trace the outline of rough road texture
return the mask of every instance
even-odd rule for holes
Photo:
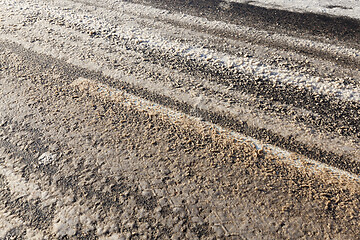
[[[7,1],[0,1],[0,239],[359,239],[360,205],[359,199],[360,149],[360,87],[359,22],[355,20],[281,11],[219,1],[91,1]]]

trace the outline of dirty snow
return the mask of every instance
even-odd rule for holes
[[[300,12],[310,12],[324,14],[328,14],[338,16],[345,16],[353,18],[360,19],[360,0],[298,0],[257,0],[253,1],[243,0],[228,0],[228,2],[248,3],[252,5],[260,6],[270,8],[280,9],[293,11]]]

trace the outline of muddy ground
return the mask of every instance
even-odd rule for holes
[[[359,60],[358,32],[343,32],[346,27],[357,29],[360,25],[357,20],[275,11],[239,4],[225,5],[220,1],[198,1],[194,3],[147,1],[116,2],[76,1],[53,2],[20,0],[16,2],[0,0],[0,239],[359,239],[359,125]],[[315,19],[319,19],[318,32],[308,26]],[[292,17],[301,22],[291,27],[288,23]],[[259,16],[264,13],[268,14],[262,20]],[[271,14],[278,17],[269,21]]]

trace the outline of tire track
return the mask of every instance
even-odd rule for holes
[[[137,219],[132,231],[141,231],[138,226],[144,222],[150,223],[156,221],[154,217],[137,217],[142,211],[136,210],[134,215],[128,212],[132,203],[155,216],[161,197],[146,197],[148,187],[138,187],[138,180],[131,181],[129,176],[145,176],[145,167],[140,167],[143,171],[135,170],[140,166],[127,166],[124,157],[131,156],[133,151],[138,152],[129,162],[138,161],[145,158],[147,162],[159,162],[158,151],[165,153],[159,156],[169,156],[165,162],[179,164],[170,171],[180,170],[179,165],[190,164],[185,160],[190,156],[195,155],[189,166],[194,172],[178,180],[188,187],[200,179],[210,179],[200,183],[202,189],[213,188],[215,182],[220,185],[216,188],[231,192],[233,183],[239,183],[245,195],[238,196],[238,190],[230,199],[245,207],[254,208],[252,202],[247,205],[238,200],[258,195],[257,191],[265,191],[265,195],[257,200],[273,209],[268,219],[274,222],[281,217],[281,209],[285,200],[296,203],[295,199],[305,197],[308,204],[301,205],[306,209],[301,215],[304,219],[313,216],[321,216],[321,221],[315,223],[322,226],[332,222],[331,216],[338,220],[343,216],[349,217],[340,204],[346,201],[346,206],[357,207],[357,195],[341,193],[347,188],[356,190],[357,182],[343,174],[339,174],[342,186],[331,189],[340,182],[328,167],[318,169],[315,174],[317,181],[307,174],[316,172],[310,170],[314,164],[303,163],[309,167],[303,175],[287,164],[283,165],[272,158],[268,159],[250,143],[234,143],[220,140],[227,137],[222,133],[208,135],[197,124],[203,125],[208,123],[197,120],[186,123],[177,116],[173,117],[174,124],[167,120],[173,118],[168,114],[140,110],[156,106],[150,102],[146,105],[132,95],[128,95],[132,102],[118,98],[117,94],[110,94],[104,91],[82,89],[74,91],[67,87],[67,77],[49,77],[40,85],[41,75],[37,73],[30,79],[36,90],[24,96],[30,99],[23,102],[29,103],[34,95],[41,96],[37,102],[29,104],[31,108],[38,109],[42,123],[30,118],[21,119],[20,124],[8,119],[3,127],[5,131],[3,135],[20,149],[31,139],[43,148],[32,146],[23,149],[27,152],[49,151],[51,143],[65,138],[67,140],[51,151],[63,152],[61,160],[52,162],[45,166],[38,166],[31,154],[21,154],[29,157],[15,161],[19,152],[7,144],[2,144],[13,153],[10,163],[15,168],[21,168],[24,164],[28,166],[23,173],[25,178],[40,178],[38,183],[41,188],[52,194],[58,193],[56,199],[60,202],[54,213],[53,222],[49,231],[55,234],[50,237],[57,238],[64,236],[76,238],[94,238],[128,231],[128,225],[125,216],[129,215]],[[185,204],[187,214],[179,213],[175,197],[168,210],[163,206],[162,217],[177,215],[185,221],[184,225],[200,237],[205,237],[215,233],[206,225],[197,228],[191,217],[193,204]],[[314,188],[321,192],[333,191],[334,196],[339,198],[336,203],[331,197],[330,211],[321,209],[328,200],[317,200],[321,207],[312,205],[313,198],[306,195],[310,192],[308,188]],[[201,164],[220,164],[225,169],[235,168],[237,176],[229,180],[229,175],[206,168]],[[265,182],[268,189],[282,189],[280,195],[284,197],[268,202],[267,194],[271,196],[271,191],[254,189],[253,180],[260,188]],[[291,236],[280,227],[276,232],[264,224],[263,228],[270,237]],[[173,233],[159,222],[147,232],[153,232],[160,228],[164,238]],[[296,197],[287,195],[287,188],[278,187],[279,182],[281,187],[296,183]],[[54,125],[74,128],[68,132],[52,131]],[[162,138],[170,142],[170,148],[161,148]],[[246,230],[242,233],[250,237],[251,230],[260,227],[249,224],[250,231]],[[42,220],[40,227],[45,229],[50,220]],[[348,221],[335,220],[337,224],[348,226]],[[165,177],[166,185],[171,185],[172,176]],[[112,228],[112,223],[121,222],[123,227]],[[23,132],[24,136],[18,143],[17,132]],[[321,233],[310,226],[309,231],[317,235]],[[203,204],[202,209],[213,209],[209,204]],[[20,86],[24,86],[24,80],[14,81]],[[20,202],[10,206],[20,210]],[[283,225],[289,227],[288,223],[294,221],[291,216],[288,222]],[[200,216],[204,218],[210,214],[205,212]],[[225,186],[225,178],[232,183]],[[41,204],[37,203],[32,209],[37,209]],[[271,177],[268,172],[278,172]],[[341,235],[351,237],[346,231]],[[80,81],[74,88],[87,81]],[[260,215],[249,213],[252,218]],[[8,129],[16,129],[12,133],[8,133]],[[152,144],[155,139],[160,146]],[[225,176],[220,181],[216,176]],[[194,185],[194,192],[200,186]],[[155,124],[159,129],[148,125]],[[158,150],[152,150],[155,145]],[[230,229],[228,224],[224,229]],[[78,108],[71,107],[78,104]],[[34,216],[40,214],[35,211]],[[25,219],[25,223],[32,220]]]
[[[1,205],[14,219],[19,218],[19,225],[7,220],[2,222],[7,230],[5,236],[25,236],[27,227],[52,238],[71,237],[78,238],[121,237],[120,233],[149,232],[168,239],[176,228],[166,223],[165,218],[181,219],[182,238],[215,236],[222,237],[242,232],[251,238],[251,229],[263,229],[250,222],[248,230],[239,230],[237,214],[232,212],[229,218],[222,215],[220,197],[231,196],[225,204],[254,208],[261,205],[269,208],[267,217],[275,223],[283,218],[284,201],[294,206],[282,226],[263,226],[272,238],[295,236],[285,229],[298,217],[307,222],[311,219],[318,225],[308,227],[314,235],[320,236],[322,231],[314,228],[332,225],[340,227],[328,230],[332,234],[336,231],[349,238],[358,231],[353,223],[358,219],[357,181],[360,174],[360,115],[358,33],[349,31],[360,27],[356,20],[264,9],[243,4],[231,3],[226,11],[221,7],[222,1],[168,2],[166,6],[155,0],[140,4],[127,2],[63,1],[0,1],[0,67],[0,97],[7,103],[1,105],[0,124],[0,145],[4,150],[0,155],[0,162],[10,164],[9,171],[0,165]],[[202,211],[193,211],[194,203],[186,202],[190,196],[199,200],[209,198],[208,202],[195,202]],[[165,195],[173,191],[185,199],[166,197],[169,204],[163,205]],[[278,159],[279,147],[288,151],[284,163]],[[263,148],[245,142],[248,138],[265,144]],[[56,161],[38,160],[52,155],[60,156]],[[317,18],[318,33],[308,25]],[[93,86],[93,92],[88,89],[77,89],[84,84]],[[157,169],[158,165],[171,167],[171,171]],[[249,206],[240,199],[255,199]],[[255,213],[248,213],[247,219],[256,218]],[[296,19],[295,28],[286,22]],[[206,194],[196,192],[199,184]],[[158,178],[149,185],[142,182]],[[38,191],[36,196],[30,194],[31,189]],[[18,88],[8,90],[13,82]],[[299,155],[312,160],[298,160]],[[261,17],[265,13],[279,16]],[[232,138],[240,135],[244,141]],[[183,5],[182,14],[176,9]],[[182,183],[181,189],[171,190]],[[213,188],[224,192],[212,193]],[[189,121],[184,126],[183,116]],[[128,97],[117,99],[121,94]]]
[[[160,52],[152,50],[144,52],[143,48],[138,49],[137,46],[130,43],[125,42],[125,46],[123,46],[127,51],[131,49],[137,54],[135,58],[135,66],[139,60],[143,61],[138,58],[138,56],[145,55],[145,61],[149,59],[156,64],[159,59],[165,58],[160,65],[164,65],[165,67],[176,68],[179,66],[184,66],[186,72],[194,72],[195,69],[200,69],[200,77],[209,79],[209,81],[213,81],[217,79],[218,82],[227,85],[227,87],[234,87],[238,90],[242,91],[250,89],[250,94],[255,94],[255,97],[260,92],[264,92],[267,94],[266,96],[274,99],[274,96],[277,96],[275,100],[285,101],[291,105],[295,104],[299,107],[305,105],[316,113],[317,108],[322,111],[329,108],[329,102],[322,98],[318,96],[316,98],[310,94],[310,97],[303,99],[303,95],[309,95],[309,94],[306,90],[304,94],[300,91],[299,95],[301,96],[292,100],[288,99],[287,89],[283,89],[281,86],[279,90],[277,87],[273,88],[273,85],[269,85],[266,81],[259,82],[253,81],[251,76],[246,76],[244,77],[241,73],[240,77],[235,77],[231,76],[237,74],[232,74],[232,72],[225,68],[219,68],[223,70],[216,69],[214,73],[212,68],[208,68],[198,64],[193,60],[185,60],[180,57],[174,59],[171,55],[169,57]],[[325,129],[332,131],[336,130],[338,132],[342,135],[348,135],[352,133],[356,134],[357,130],[356,130],[358,119],[356,118],[349,118],[349,115],[343,114],[344,107],[346,113],[346,105],[350,106],[350,110],[347,112],[357,112],[358,106],[351,107],[351,103],[346,103],[345,107],[340,105],[344,103],[340,101],[340,104],[332,104],[333,108],[329,111],[322,112],[322,118],[330,116],[334,118],[327,119],[325,118],[324,120],[317,118],[316,122],[321,126],[325,125]],[[344,120],[341,122],[337,121],[332,121],[340,116],[346,119],[346,120],[350,119],[350,123],[348,127],[344,129]],[[241,85],[234,84],[234,82],[239,82],[239,78],[242,79],[246,78],[245,83],[248,84],[244,89]],[[320,103],[325,103],[317,107],[316,101],[318,98]],[[329,114],[331,111],[337,113],[337,115],[333,116]],[[135,67],[130,67],[127,71],[133,71]],[[155,73],[155,77],[159,76],[158,73]],[[199,78],[199,73],[194,76]],[[169,100],[168,100],[164,101],[166,105]],[[128,53],[123,51],[122,55]],[[208,78],[209,73],[213,75]],[[298,119],[303,119],[307,117],[301,117]],[[317,159],[321,158],[319,153]],[[141,69],[145,66],[140,67],[140,73],[141,73]],[[294,93],[299,89],[295,88]],[[335,100],[336,103],[339,103],[339,100]],[[270,93],[266,93],[269,89],[270,89]],[[311,156],[312,157],[316,156],[313,153]],[[227,73],[230,77],[230,81],[228,76],[227,77]],[[230,119],[235,120],[231,116]],[[247,132],[251,132],[254,134],[252,130]],[[119,46],[123,43],[118,43]],[[145,79],[148,77],[141,77]],[[62,44],[62,48],[65,46]],[[166,62],[172,62],[169,64]],[[182,105],[180,103],[176,105]],[[259,135],[263,137],[263,134]],[[157,86],[161,88],[158,84]],[[313,104],[315,101],[315,106]],[[313,108],[316,107],[314,111]],[[244,122],[243,120],[239,122]],[[264,99],[267,101],[267,98]],[[275,141],[271,141],[274,143]],[[258,91],[257,93],[256,88]]]
[[[112,4],[110,8],[106,3],[102,4],[94,1],[73,1],[78,3],[82,3],[86,6],[95,6],[107,9],[111,11],[118,11],[132,14],[142,19],[151,21],[150,25],[154,26],[154,18],[159,22],[186,29],[191,29],[197,32],[204,32],[210,34],[212,37],[217,36],[223,40],[230,39],[243,42],[251,42],[251,44],[271,48],[275,51],[280,50],[296,52],[310,57],[314,57],[318,59],[326,59],[335,62],[343,67],[359,68],[360,64],[358,50],[344,47],[335,43],[328,43],[322,39],[317,39],[309,40],[303,36],[291,37],[289,33],[285,34],[264,31],[262,28],[257,29],[249,27],[245,27],[243,24],[237,25],[214,20],[209,22],[203,18],[192,16],[186,16],[186,18],[180,14],[173,13],[169,16],[169,12],[152,8],[147,8],[140,11],[143,6],[140,5],[136,8],[129,8],[124,9],[123,3]]]
[[[204,110],[193,106],[156,93],[142,88],[136,87],[130,84],[122,83],[121,85],[117,82],[110,78],[108,78],[90,71],[61,63],[59,63],[54,59],[51,66],[48,58],[44,59],[37,57],[36,55],[30,53],[21,61],[24,65],[28,60],[30,65],[36,62],[37,64],[29,68],[42,67],[44,72],[49,70],[47,69],[53,69],[57,66],[61,65],[63,69],[60,70],[59,75],[65,75],[67,79],[73,79],[73,81],[82,76],[99,79],[117,88],[123,89],[127,92],[158,103],[164,105],[169,106],[179,111],[190,115],[194,115],[202,118],[207,121],[211,122],[240,133],[259,139],[263,139],[267,142],[304,155],[308,157],[356,174],[359,174],[359,164],[351,158],[345,155],[341,155],[331,152],[325,151],[313,145],[308,145],[298,141],[291,135],[285,137],[263,128],[252,127],[253,125],[237,119],[230,115],[222,113],[216,113],[212,111]],[[20,54],[22,54],[24,50],[18,49]],[[27,59],[31,56],[34,60]],[[21,77],[22,73],[18,72]],[[37,74],[41,75],[41,71]]]
[[[219,65],[206,64],[193,57],[187,58],[182,55],[178,56],[171,53],[154,48],[146,44],[144,45],[131,39],[127,39],[109,32],[110,26],[106,27],[103,33],[83,25],[77,25],[67,22],[67,28],[72,28],[70,34],[76,37],[79,30],[82,35],[89,43],[92,39],[106,46],[102,39],[108,39],[108,50],[97,52],[93,51],[88,59],[95,58],[102,67],[107,66],[107,75],[116,78],[122,78],[123,74],[118,75],[116,69],[118,68],[127,75],[132,72],[140,79],[137,83],[130,79],[129,83],[148,86],[146,91],[162,95],[161,91],[165,92],[172,91],[172,95],[166,94],[166,98],[175,98],[180,103],[174,105],[181,105],[181,102],[188,102],[187,98],[197,101],[197,99],[185,94],[183,98],[179,98],[184,91],[190,91],[193,87],[198,86],[203,90],[196,93],[205,96],[210,94],[201,82],[194,82],[195,85],[183,81],[174,86],[168,78],[168,71],[176,75],[180,72],[187,74],[175,78],[180,79],[189,74],[194,79],[200,78],[234,90],[241,94],[246,93],[251,99],[244,102],[262,102],[258,108],[274,114],[268,107],[275,104],[287,106],[309,111],[311,115],[296,114],[297,123],[305,123],[310,129],[315,128],[326,134],[330,133],[355,140],[356,147],[358,136],[359,117],[355,114],[360,110],[357,102],[343,100],[327,95],[319,95],[295,85],[285,85],[259,77],[255,77],[248,73],[236,73],[233,69],[221,64]],[[110,49],[118,45],[119,57],[132,59],[133,65],[125,66],[129,63],[109,63],[109,59],[104,61],[102,55],[116,54]],[[63,36],[57,36],[56,41],[64,40],[57,48],[64,50],[69,43]],[[54,31],[59,32],[64,30],[60,23],[67,20],[55,19],[60,28]],[[76,43],[69,45],[69,53],[80,44],[81,40]],[[37,51],[45,46],[45,43],[39,44],[34,41]],[[73,58],[67,62],[77,62],[85,56],[81,55],[77,59]],[[220,95],[228,94],[233,95],[231,100],[239,97],[223,90]],[[144,74],[144,69],[150,72],[151,68],[158,69],[151,74]],[[39,31],[36,21],[32,23],[35,31]],[[249,120],[243,117],[240,121],[249,125]],[[289,137],[280,132],[280,139]],[[49,45],[47,49],[55,50],[54,45]],[[230,115],[227,117],[233,121],[237,118]],[[286,115],[286,110],[282,110],[280,116]],[[38,38],[46,36],[46,32],[43,32],[42,36],[38,35]],[[161,85],[165,82],[169,85],[165,88]],[[317,154],[316,159],[320,159],[322,154]],[[254,130],[246,131],[250,133],[254,136]],[[190,104],[189,108],[200,107]],[[85,60],[77,65],[87,64]],[[52,24],[43,29],[51,29]],[[88,65],[91,70],[96,65]],[[55,56],[64,54],[58,51]],[[215,96],[211,98],[216,100],[220,96]],[[202,103],[201,107],[206,109],[206,105]],[[197,109],[187,112],[196,113]],[[255,134],[259,137],[265,134]],[[167,99],[164,104],[171,102]],[[294,128],[294,135],[298,134]],[[308,156],[315,157],[315,153]],[[285,142],[294,142],[287,139]],[[31,28],[26,28],[29,33]],[[152,79],[150,82],[144,79]],[[276,139],[270,142],[276,143]],[[91,47],[96,49],[95,44]],[[50,36],[51,41],[55,40]],[[180,87],[180,91],[175,89]],[[309,146],[305,149],[313,148]],[[324,148],[317,146],[318,149]],[[45,52],[48,50],[39,50]]]

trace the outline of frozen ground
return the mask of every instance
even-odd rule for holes
[[[310,12],[323,14],[327,14],[339,16],[344,16],[352,18],[360,19],[360,0],[256,0],[252,1],[244,0],[226,0],[230,2],[248,3],[253,5],[266,7],[293,11],[306,12]]]
[[[185,2],[181,0],[114,1],[80,0],[0,0],[0,239],[293,239],[355,239],[359,236],[360,202],[360,80],[360,24],[354,20],[284,12],[238,4],[240,8],[226,8],[225,2],[202,0]]]

